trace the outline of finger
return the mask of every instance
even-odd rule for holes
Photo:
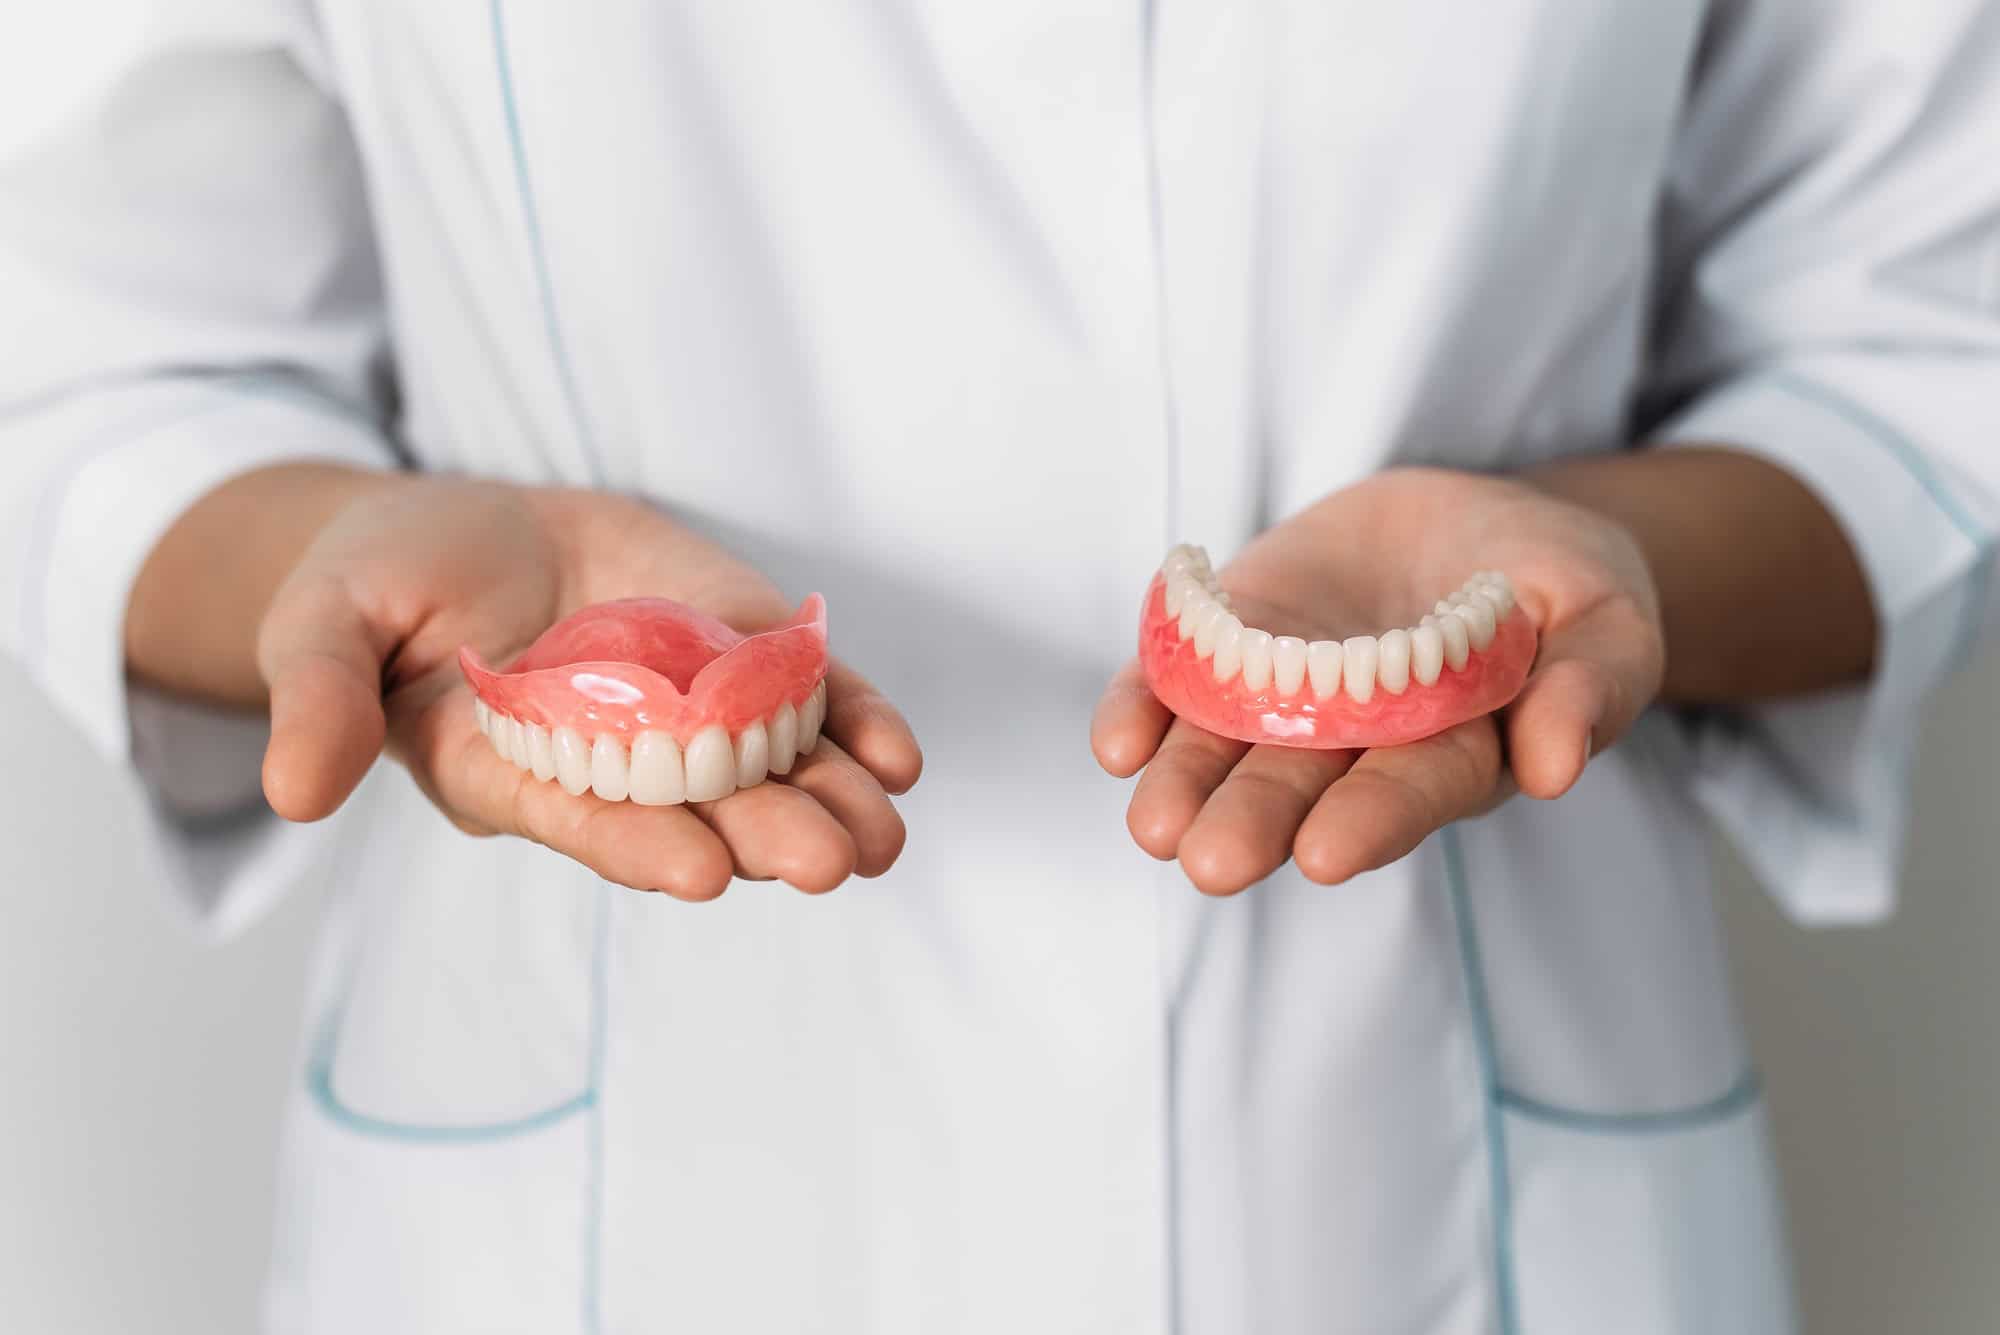
[[[923,758],[920,746],[900,712],[879,691],[857,673],[837,661],[830,661],[827,673],[827,716],[822,730],[835,738],[850,756],[860,763],[888,793],[903,794],[915,784],[922,770]]]
[[[327,577],[281,587],[259,631],[258,663],[270,695],[271,732],[262,769],[263,789],[273,810],[288,820],[313,821],[331,814],[346,799],[381,752],[385,728],[379,685],[384,648],[373,643],[369,625],[340,582]]]
[[[1126,778],[1139,771],[1156,753],[1174,717],[1160,702],[1146,683],[1141,665],[1136,659],[1127,664],[1111,681],[1094,712],[1090,734],[1092,751],[1102,767],[1115,777]]]
[[[1127,812],[1128,829],[1141,848],[1161,861],[1176,857],[1181,840],[1209,798],[1250,748],[1244,743],[1219,737],[1183,720],[1175,719],[1137,784]]]
[[[733,857],[736,874],[747,879],[777,879],[811,895],[833,890],[853,872],[859,856],[852,835],[826,808],[805,792],[780,783],[765,782],[746,788],[716,802],[695,804],[692,808],[721,838]]]
[[[1303,875],[1320,884],[1336,884],[1404,857],[1433,832],[1454,821],[1486,810],[1499,792],[1500,756],[1498,731],[1484,718],[1466,722],[1435,736],[1401,746],[1369,749],[1319,798],[1297,833],[1292,853]]]
[[[1593,751],[1611,743],[1629,727],[1639,706],[1658,690],[1661,666],[1652,645],[1656,643],[1639,612],[1622,603],[1606,603],[1567,626],[1544,635],[1535,668],[1506,715],[1509,766],[1523,793],[1548,800],[1564,794],[1579,778]]]
[[[574,796],[555,783],[539,780],[498,755],[473,722],[471,691],[461,687],[445,692],[428,705],[407,713],[401,693],[396,703],[396,753],[436,804],[454,820],[528,838],[582,863],[607,880],[638,890],[660,891],[689,902],[713,899],[727,888],[734,866],[730,850],[710,826],[685,806],[644,806],[629,802],[607,802],[587,792]]]
[[[907,835],[903,821],[875,776],[837,744],[823,736],[810,756],[802,756],[781,782],[810,796],[848,832],[855,850],[854,873],[864,877],[877,877],[887,870],[901,853]]]
[[[1360,751],[1254,746],[1211,796],[1179,843],[1178,856],[1191,881],[1206,894],[1232,895],[1269,875],[1291,857],[1295,838],[1309,813],[1328,787],[1353,767]]]

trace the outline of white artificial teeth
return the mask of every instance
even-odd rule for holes
[[[552,733],[552,745],[555,756],[557,781],[570,795],[580,795],[591,787],[591,747],[576,730],[562,726]]]
[[[1241,665],[1241,646],[1240,637],[1244,629],[1243,622],[1232,613],[1225,615],[1216,622],[1213,664],[1214,678],[1219,683],[1226,683],[1235,676]]]
[[[1343,646],[1339,641],[1317,640],[1311,643],[1308,650],[1308,670],[1315,698],[1323,701],[1333,696],[1339,689],[1343,673]]]
[[[551,736],[548,729],[540,725],[528,725],[528,752],[534,777],[542,781],[547,781],[555,776],[555,762]]]
[[[1273,671],[1273,637],[1266,631],[1256,628],[1247,627],[1237,636],[1243,682],[1246,689],[1254,692],[1265,690],[1270,684]]]
[[[1373,695],[1379,658],[1379,641],[1373,636],[1355,636],[1341,642],[1342,679],[1349,697],[1357,703],[1367,703]]]
[[[1433,617],[1425,617],[1423,623],[1409,632],[1411,673],[1418,685],[1429,686],[1438,680],[1443,664],[1444,642],[1442,633]]]
[[[618,737],[608,734],[599,734],[591,748],[591,787],[598,797],[607,801],[624,801],[628,795],[629,789],[628,754]]]
[[[528,726],[517,719],[511,719],[507,735],[508,747],[508,757],[516,767],[526,770],[531,768],[532,760],[528,747]]]
[[[1483,652],[1492,642],[1497,628],[1492,605],[1484,600],[1474,597],[1457,604],[1452,610],[1465,621],[1472,650]]]
[[[685,800],[686,790],[684,765],[679,745],[669,733],[649,730],[638,734],[632,745],[629,772],[629,797],[633,802],[644,805],[674,805]]]
[[[1446,608],[1426,620],[1434,621],[1443,641],[1444,662],[1454,671],[1463,671],[1469,659],[1470,647],[1466,622],[1455,613]]]
[[[1178,625],[1179,638],[1186,641],[1194,636],[1200,624],[1206,608],[1214,605],[1212,600],[1205,591],[1197,589],[1190,592],[1183,606]]]
[[[1407,630],[1397,628],[1385,631],[1377,641],[1378,662],[1377,677],[1380,685],[1391,694],[1400,695],[1409,687],[1411,656],[1411,641]]]
[[[817,744],[824,724],[827,698],[825,681],[821,680],[800,710],[798,753],[803,756],[811,753]]]
[[[762,782],[769,770],[769,739],[765,724],[754,720],[737,734],[735,740],[736,783],[739,788],[747,788]]]
[[[1306,642],[1296,637],[1281,636],[1272,639],[1271,646],[1274,677],[1278,693],[1286,697],[1295,694],[1301,689],[1306,675],[1309,649]]]
[[[686,799],[691,802],[713,801],[728,795],[736,788],[736,758],[729,734],[719,725],[710,725],[697,733],[689,742],[685,751],[686,781]]]
[[[1197,657],[1209,658],[1215,651],[1219,631],[1225,618],[1233,619],[1219,601],[1211,599],[1207,601],[1197,616],[1193,641]]]
[[[784,775],[789,773],[797,757],[798,731],[798,716],[795,708],[789,701],[781,704],[771,717],[768,730],[769,748],[769,767],[772,773]]]
[[[1191,578],[1181,573],[1171,573],[1166,579],[1164,589],[1164,604],[1167,614],[1172,617],[1178,617],[1196,586]]]
[[[491,723],[493,715],[489,706],[475,695],[474,708],[475,722],[481,733],[490,736]]]

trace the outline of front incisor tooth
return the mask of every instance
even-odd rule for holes
[[[1468,630],[1465,621],[1454,612],[1446,608],[1433,618],[1443,640],[1444,662],[1453,671],[1463,671],[1467,664],[1470,650]]]
[[[1278,693],[1282,696],[1295,695],[1304,683],[1308,659],[1308,645],[1304,640],[1289,636],[1281,636],[1273,639],[1271,643],[1274,678]]]
[[[1348,696],[1356,703],[1367,703],[1373,696],[1379,659],[1379,641],[1374,636],[1355,636],[1342,641],[1342,678]]]
[[[1309,645],[1307,658],[1308,672],[1316,700],[1327,700],[1338,691],[1343,673],[1343,646],[1339,641],[1315,640]]]
[[[727,732],[719,725],[711,725],[698,732],[690,741],[685,750],[687,800],[691,802],[713,801],[726,796],[735,789],[736,765],[734,750]]]
[[[555,758],[557,780],[566,791],[573,795],[580,795],[591,787],[591,745],[575,729],[560,727],[552,733],[552,746]]]
[[[591,752],[591,787],[598,797],[607,801],[624,801],[629,794],[629,763],[626,748],[618,738],[609,734],[600,734],[595,740]]]
[[[532,760],[528,744],[528,725],[517,719],[511,719],[507,735],[509,759],[518,767],[524,770],[532,769]]]
[[[1401,628],[1386,630],[1377,642],[1378,659],[1377,678],[1380,685],[1391,694],[1400,695],[1409,687],[1412,645],[1408,631]]]
[[[1246,689],[1255,692],[1261,692],[1270,685],[1273,672],[1273,637],[1266,631],[1255,628],[1246,628],[1238,634],[1242,678]]]
[[[1219,683],[1226,683],[1236,675],[1241,665],[1241,635],[1245,626],[1232,612],[1224,616],[1215,625],[1213,667],[1214,678]]]
[[[1474,651],[1484,651],[1491,643],[1495,633],[1496,625],[1492,605],[1481,598],[1470,598],[1454,607],[1453,611],[1465,621],[1471,646]]]
[[[1197,612],[1194,627],[1193,643],[1198,657],[1207,658],[1214,654],[1219,629],[1224,619],[1230,617],[1228,611],[1215,598],[1207,598]]]
[[[555,776],[555,762],[551,737],[548,729],[540,725],[527,725],[527,747],[533,774],[538,780],[547,781]]]
[[[788,774],[796,760],[798,739],[798,714],[791,702],[784,702],[771,716],[768,727],[769,750],[769,767],[771,772],[780,775]]]
[[[685,770],[680,747],[671,734],[662,731],[650,730],[640,733],[634,740],[630,756],[629,795],[633,802],[644,805],[670,805],[682,802],[686,794]]]
[[[753,721],[740,731],[735,738],[736,781],[738,788],[747,788],[763,782],[769,769],[769,737],[763,721]]]
[[[1443,636],[1434,617],[1425,617],[1422,624],[1410,632],[1410,667],[1413,678],[1420,686],[1434,685],[1441,673],[1444,651]]]

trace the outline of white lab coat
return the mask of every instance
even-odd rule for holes
[[[1730,827],[1773,890],[1804,919],[1867,919],[1891,903],[1916,705],[1992,615],[2000,462],[2000,7],[1982,0],[1446,3],[761,3],[187,0],[103,29],[74,114],[0,162],[0,472],[5,640],[88,735],[142,785],[159,872],[226,929],[312,874],[337,882],[285,1156],[268,1326],[275,1332],[700,1332],[1555,1335],[1781,1332],[1794,1324],[1761,1109],[1712,917],[1700,808]],[[336,821],[295,830],[253,813],[256,733],[125,689],[117,633],[127,586],[152,541],[195,496],[244,467],[306,455],[643,492],[831,608],[835,646],[903,704],[929,751],[897,869],[819,900],[752,884],[698,908],[612,889],[535,847],[459,836],[386,766]],[[1133,647],[1138,592],[1170,539],[1229,552],[1265,524],[1393,460],[1499,468],[1640,439],[1730,441],[1798,471],[1854,535],[1883,614],[1881,667],[1867,688],[1696,721],[1653,714],[1568,797],[1458,824],[1389,870],[1328,891],[1286,870],[1239,899],[1209,902],[1133,847],[1084,737],[1096,690]]]

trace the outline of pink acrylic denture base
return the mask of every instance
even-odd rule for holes
[[[825,676],[828,659],[825,600],[813,593],[786,624],[748,636],[702,612],[665,598],[631,598],[591,605],[554,624],[504,670],[493,670],[470,645],[460,649],[460,665],[477,696],[493,709],[528,724],[575,730],[586,738],[609,733],[628,740],[644,730],[664,731],[684,747],[701,729],[717,724],[733,734],[787,703],[799,705]]]
[[[1486,650],[1473,652],[1462,671],[1445,667],[1433,685],[1411,684],[1398,696],[1377,685],[1369,702],[1357,703],[1343,690],[1317,701],[1309,684],[1290,696],[1281,695],[1274,684],[1253,692],[1239,674],[1224,685],[1215,681],[1212,663],[1198,656],[1193,641],[1180,639],[1177,618],[1166,614],[1164,578],[1157,573],[1148,586],[1140,626],[1140,657],[1145,676],[1156,697],[1176,715],[1218,735],[1247,742],[1316,749],[1358,748],[1397,745],[1422,739],[1503,707],[1519,693],[1536,654],[1537,637],[1524,611],[1518,607],[1500,621]]]

